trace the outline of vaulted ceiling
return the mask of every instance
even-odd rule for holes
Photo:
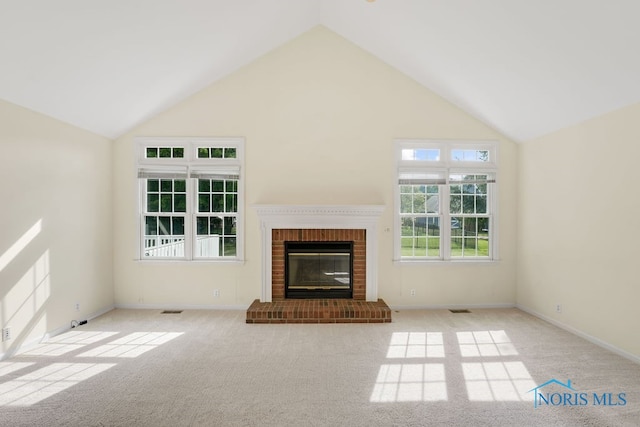
[[[315,26],[324,25],[516,141],[525,141],[622,107],[640,102],[640,0],[173,0],[0,0],[0,98],[110,138],[116,137],[262,55]]]

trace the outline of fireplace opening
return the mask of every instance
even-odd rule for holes
[[[353,242],[310,242],[285,242],[285,298],[353,298]]]

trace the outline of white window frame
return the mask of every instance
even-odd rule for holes
[[[137,235],[137,259],[146,262],[162,261],[217,262],[244,262],[244,218],[245,214],[244,195],[244,137],[136,137],[134,140],[136,152],[136,171],[138,184]],[[236,224],[236,256],[194,257],[196,241],[196,218],[199,213],[197,208],[198,198],[198,174],[232,174],[238,176]],[[146,180],[138,177],[149,173],[169,177],[173,176],[186,178],[186,206],[184,232],[185,239],[184,256],[168,257],[156,256],[144,257],[145,215]],[[236,148],[236,158],[198,158],[197,151],[198,147],[221,147]],[[146,158],[146,149],[152,147],[184,147],[184,158]],[[222,216],[229,216],[222,212]]]
[[[498,142],[492,141],[397,139],[394,145],[396,168],[394,179],[394,262],[492,262],[498,260]],[[489,255],[480,257],[462,256],[464,257],[451,257],[451,216],[462,216],[450,213],[450,176],[457,173],[474,174],[488,174],[496,181],[487,186],[487,213],[489,217]],[[430,175],[444,181],[439,185],[439,215],[441,227],[440,232],[440,253],[439,257],[431,256],[402,256],[401,202],[399,178],[413,174],[424,176]],[[402,158],[402,149],[440,149],[439,160],[407,160]],[[474,150],[489,151],[489,161],[456,161],[451,158],[453,150]]]

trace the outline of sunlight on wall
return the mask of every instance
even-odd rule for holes
[[[39,402],[107,370],[116,365],[119,361],[105,361],[105,363],[74,362],[46,363],[44,367],[37,359],[44,356],[48,358],[62,356],[79,358],[133,358],[164,344],[184,334],[180,332],[139,332],[130,334],[100,346],[101,341],[112,339],[119,332],[97,331],[79,331],[75,330],[62,334],[41,345],[22,353],[10,362],[0,362],[0,377],[26,370],[24,374],[5,382],[0,382],[0,406],[28,406]],[[74,356],[69,353],[77,352],[97,344],[97,347]],[[26,359],[26,361],[14,361],[17,359]]]
[[[0,273],[23,249],[42,231],[42,219],[40,219],[28,230],[10,247],[0,256]]]
[[[2,296],[0,302],[0,322],[3,328],[11,328],[11,341],[2,343],[2,350],[6,350],[17,345],[30,333],[34,331],[44,334],[47,329],[47,316],[44,307],[51,294],[50,269],[50,254],[48,249],[31,265],[33,253],[21,255],[25,250],[42,232],[42,218],[36,222],[6,250],[0,256],[0,287]],[[23,273],[22,277],[16,281],[17,276],[6,277],[15,274]],[[15,268],[3,270],[13,262]],[[8,272],[12,270],[16,272]]]
[[[43,312],[39,313],[43,308],[51,295],[50,266],[50,253],[47,249],[30,268],[25,273],[8,291],[3,302],[3,324],[14,324],[14,334],[19,331],[15,330],[20,325],[30,325],[32,329],[38,324],[42,324],[42,320],[47,314]],[[20,326],[21,330],[26,326]],[[8,311],[9,308],[14,311]]]

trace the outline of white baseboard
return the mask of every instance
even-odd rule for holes
[[[500,303],[496,304],[451,304],[429,305],[389,305],[389,308],[393,310],[447,310],[452,309],[456,310],[463,309],[496,309],[515,308],[517,305],[510,303]]]
[[[201,305],[167,304],[116,304],[114,308],[121,309],[143,309],[166,310],[247,310],[250,305]]]
[[[553,325],[582,338],[596,345],[634,362],[640,364],[640,357],[610,344],[598,338],[592,336],[571,326],[551,318],[525,306],[517,304],[516,307],[521,310]]]
[[[71,321],[69,324],[61,326],[57,328],[47,332],[41,336],[32,338],[24,342],[17,347],[5,353],[0,353],[0,361],[11,357],[17,354],[28,350],[48,340],[49,339],[67,331],[71,329]],[[74,320],[86,320],[88,321],[96,318],[114,309],[115,305],[110,305],[90,314],[85,318]]]

